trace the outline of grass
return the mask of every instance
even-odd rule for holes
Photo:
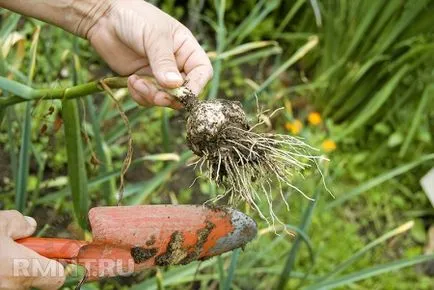
[[[410,221],[402,225],[397,228],[386,233],[368,244],[363,248],[357,252],[352,256],[340,264],[333,270],[329,273],[321,278],[318,283],[322,283],[324,281],[329,280],[341,272],[348,268],[353,264],[361,257],[375,247],[381,244],[395,236],[403,233],[409,230],[414,226],[414,222]]]
[[[205,289],[268,289],[327,289],[338,288],[431,289],[433,278],[423,273],[423,265],[434,258],[423,253],[428,228],[434,217],[432,208],[419,185],[419,179],[433,164],[433,58],[432,17],[430,13],[434,1],[424,0],[413,2],[396,0],[375,2],[342,0],[322,1],[244,1],[235,5],[233,1],[216,0],[212,4],[189,0],[189,7],[199,7],[202,41],[212,60],[216,71],[205,96],[241,100],[253,121],[265,110],[284,106],[286,111],[267,122],[273,131],[289,133],[284,126],[298,120],[302,126],[296,134],[321,150],[331,161],[325,165],[326,180],[336,199],[325,193],[317,175],[307,170],[305,178],[295,177],[293,182],[307,193],[321,195],[313,202],[301,199],[285,189],[290,211],[282,204],[274,204],[276,213],[297,236],[291,237],[282,231],[278,235],[249,208],[241,203],[238,208],[258,220],[259,236],[242,251],[226,254],[219,258],[185,266],[150,270],[128,278],[119,278],[85,284],[87,288],[118,289],[183,289],[190,287]],[[73,227],[79,224],[84,228],[88,205],[113,204],[127,146],[127,130],[112,102],[93,80],[109,77],[109,72],[84,41],[74,40],[63,31],[1,10],[0,107],[0,156],[8,159],[0,165],[0,208],[17,208],[55,229],[55,234],[65,233],[65,226],[56,220],[71,219]],[[166,109],[142,109],[129,99],[125,90],[120,89],[114,94],[128,116],[132,127],[135,151],[124,194],[126,204],[201,203],[215,196],[219,191],[200,179],[190,188],[196,175],[187,165],[192,156],[184,144],[182,114]],[[168,11],[175,11],[188,23],[190,14],[181,6],[174,6],[173,1],[159,1]],[[308,114],[317,110],[323,119],[316,125],[309,123]],[[337,149],[322,148],[324,140],[334,141]],[[57,128],[59,114],[65,128]],[[259,113],[256,107],[255,92],[260,104]],[[94,153],[101,164],[91,162]],[[267,210],[269,204],[265,202],[259,205]],[[86,234],[86,230],[77,230],[79,235]],[[17,42],[8,42],[12,34]],[[82,137],[85,131],[90,141]],[[61,100],[65,92],[68,100]],[[46,215],[57,217],[54,221]]]
[[[27,205],[27,188],[30,164],[31,144],[31,128],[32,118],[31,114],[32,110],[32,102],[27,102],[25,106],[24,121],[23,119],[22,126],[21,147],[19,152],[17,173],[16,178],[16,185],[15,205],[16,209],[22,212],[24,211]],[[27,84],[30,86],[34,78],[37,54],[37,50],[40,32],[40,27],[37,26],[34,33],[30,49],[30,66],[29,68]]]
[[[286,261],[278,282],[276,289],[285,289],[286,286],[291,276],[291,273],[295,264],[296,258],[300,248],[302,240],[302,235],[299,234],[295,239],[293,245],[288,253]],[[309,203],[304,211],[300,225],[300,231],[305,232],[307,231],[310,224],[315,206],[320,196],[321,189],[317,189],[313,197],[314,201]],[[306,272],[306,277],[308,274]]]
[[[328,282],[321,283],[315,284],[305,289],[311,290],[316,289],[332,289],[337,287],[346,285],[374,276],[411,266],[425,262],[432,261],[434,258],[434,254],[429,255],[423,255],[408,259],[405,259],[397,261],[382,265],[375,266],[361,271],[350,274]]]
[[[69,183],[74,209],[75,215],[79,223],[82,228],[87,228],[87,213],[89,209],[89,199],[87,185],[87,176],[84,153],[81,136],[80,122],[78,108],[78,104],[77,100],[66,100],[62,102],[62,113],[65,135],[65,141],[67,154],[68,170]]]

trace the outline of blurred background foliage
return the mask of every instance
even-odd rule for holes
[[[266,129],[301,136],[331,160],[323,165],[327,183],[335,197],[330,196],[324,189],[316,172],[306,172],[305,178],[294,179],[294,183],[317,200],[313,203],[289,191],[290,212],[281,204],[275,204],[275,210],[297,237],[278,234],[245,205],[239,207],[258,221],[259,235],[243,252],[236,251],[211,260],[180,267],[153,269],[130,277],[116,278],[84,285],[83,289],[275,289],[432,289],[434,282],[433,257],[434,249],[433,232],[434,209],[419,184],[420,179],[434,164],[434,21],[432,17],[434,0],[405,1],[319,0],[268,1],[192,0],[187,1],[157,0],[151,2],[177,18],[193,31],[212,59],[216,74],[202,97],[236,99],[243,103],[253,122],[257,119],[256,95],[262,110],[284,107],[284,112],[270,121]],[[48,100],[0,108],[0,117],[3,121],[0,131],[0,209],[17,208],[38,220],[38,235],[83,238],[86,234],[79,225],[89,206],[114,204],[121,166],[127,150],[128,131],[112,101],[105,94],[94,94],[69,104]],[[114,93],[130,120],[134,144],[133,164],[126,176],[125,204],[201,203],[215,196],[218,189],[202,180],[190,188],[196,172],[186,165],[191,157],[184,141],[184,126],[182,113],[163,108],[139,108],[128,96],[128,91],[120,89]],[[83,39],[78,39],[55,27],[2,10],[0,14],[0,67],[1,75],[35,87],[48,88],[67,87],[113,74]],[[9,95],[4,89],[0,98]],[[68,285],[76,283],[72,278]]]

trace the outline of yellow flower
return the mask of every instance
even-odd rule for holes
[[[331,152],[335,150],[336,148],[336,144],[333,140],[329,139],[325,139],[327,140],[324,140],[321,146],[324,151],[327,152]]]
[[[308,117],[308,121],[310,124],[315,126],[320,124],[322,121],[321,115],[317,112],[313,112],[309,113]]]
[[[298,135],[301,131],[303,127],[303,125],[300,120],[297,119],[291,122],[287,122],[285,125],[285,128],[294,135]]]

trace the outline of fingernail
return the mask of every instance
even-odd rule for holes
[[[138,76],[136,75],[131,75],[128,79],[133,82],[135,82],[138,78]]]
[[[174,72],[167,72],[166,74],[165,72],[165,77],[168,82],[173,83],[179,84],[179,83],[183,82],[182,76],[178,73]]]
[[[36,228],[37,224],[36,220],[33,218],[28,216],[24,216],[24,217],[28,223],[31,227]]]
[[[146,97],[149,93],[149,89],[147,85],[145,84],[143,80],[139,80],[135,82],[133,86],[135,90],[136,90],[141,94]]]

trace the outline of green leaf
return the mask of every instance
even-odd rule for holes
[[[264,7],[265,3],[266,5],[267,0],[259,0],[255,5],[247,17],[242,21],[240,25],[236,26],[238,27],[232,31],[227,38],[227,43],[232,43],[244,30],[245,32],[247,28],[260,14],[262,9],[263,11]]]
[[[317,0],[310,0],[311,5],[314,13],[315,19],[318,28],[322,26],[322,18],[320,8],[318,4]]]
[[[362,40],[367,33],[367,31],[374,21],[378,20],[376,18],[379,13],[381,13],[383,7],[386,1],[374,1],[368,6],[368,10],[362,19],[361,23],[357,27],[356,31],[352,37],[350,43],[346,52],[343,58],[346,59],[352,54],[359,45]]]
[[[266,0],[264,7],[260,9],[258,14],[256,15],[251,14],[251,18],[248,18],[248,21],[243,22],[241,25],[246,25],[240,29],[238,34],[233,33],[235,34],[232,35],[236,35],[236,39],[235,43],[240,44],[263,20],[273,11],[279,7],[280,1],[281,0],[268,0],[267,2]]]
[[[228,271],[227,275],[226,276],[226,281],[225,279],[223,289],[226,290],[230,290],[232,285],[232,281],[234,277],[237,264],[239,255],[240,253],[240,248],[236,249],[232,252],[231,261]]]
[[[164,169],[158,172],[153,178],[146,182],[139,194],[136,195],[127,199],[126,202],[127,204],[132,205],[142,204],[143,200],[149,196],[153,192],[170,177],[173,172],[174,171],[185,164],[185,163],[192,155],[192,151],[187,151],[181,155],[180,160],[171,164],[167,165]]]
[[[215,0],[214,2],[217,12],[218,24],[216,34],[216,41],[217,45],[216,52],[218,56],[224,51],[227,42],[226,37],[226,30],[224,18],[225,16],[226,0]],[[220,84],[220,80],[223,63],[219,59],[213,62],[214,72],[213,77],[211,83],[210,91],[208,95],[208,99],[215,99],[217,96]]]
[[[282,49],[280,47],[274,46],[275,47],[270,47],[253,52],[249,53],[249,54],[237,57],[232,60],[228,60],[225,66],[228,67],[238,66],[244,63],[258,61],[258,59],[265,59],[265,58],[273,55],[277,55],[282,53]]]
[[[7,112],[5,107],[1,107],[0,110],[0,128],[2,127],[3,121],[5,117]]]
[[[278,43],[275,41],[254,41],[256,42],[251,42],[247,43],[237,46],[234,48],[215,56],[216,61],[217,60],[222,59],[220,60],[225,60],[234,56],[235,56],[263,48],[272,46],[273,47],[278,47]]]
[[[97,111],[92,99],[89,95],[86,100],[88,114],[92,127],[93,134],[95,145],[96,156],[100,162],[99,167],[99,174],[103,175],[110,171],[112,162],[110,154],[110,150],[108,149],[101,131],[99,119],[98,119],[96,114],[92,113]],[[102,184],[101,187],[102,194],[107,205],[113,205],[116,199],[116,183],[114,178],[112,178]]]
[[[416,1],[413,1],[407,5],[407,9],[403,12],[401,17],[398,21],[393,23],[393,29],[387,33],[383,33],[384,39],[376,42],[376,47],[374,47],[373,52],[376,55],[382,54],[387,48],[389,48],[402,32],[410,26],[414,24],[414,19],[425,9],[427,4],[428,4],[429,0],[420,0]]]
[[[336,93],[327,103],[324,114],[328,115],[333,110],[333,117],[338,119],[347,116],[362,103],[363,99],[359,95],[366,96],[365,90],[371,90],[372,86],[365,85],[372,82],[365,78],[370,78],[369,72],[374,66],[388,60],[388,57],[381,56],[370,59],[355,71],[351,71],[343,78],[339,84],[339,89]],[[358,90],[356,85],[365,77],[364,82],[361,82]]]
[[[411,125],[409,131],[401,148],[399,154],[400,157],[403,157],[406,153],[409,147],[411,142],[413,139],[420,124],[421,120],[424,115],[424,111],[429,108],[427,106],[430,98],[432,99],[434,95],[434,84],[431,84],[425,89],[416,111],[413,115]]]
[[[0,42],[3,43],[4,39],[15,29],[21,17],[21,15],[13,13],[14,14],[9,15],[8,17],[2,18],[2,24],[0,32]]]
[[[202,270],[214,265],[218,260],[214,258],[203,262],[194,262],[182,267],[175,267],[171,269],[165,273],[163,282],[163,286],[179,285],[187,283],[195,280],[196,273]],[[136,284],[129,289],[133,290],[140,290],[144,289],[151,290],[157,290],[156,277],[145,280],[144,282]]]
[[[25,112],[24,119],[22,126],[21,145],[19,154],[17,176],[16,184],[15,205],[16,209],[21,212],[25,210],[27,199],[27,183],[29,175],[29,171],[31,143],[31,121],[32,102],[26,103],[26,108]]]
[[[351,133],[355,130],[363,125],[370,120],[391,95],[398,85],[401,80],[404,76],[410,69],[409,65],[404,65],[389,81],[381,90],[376,93],[360,113],[358,114],[356,119],[345,128],[335,139],[339,140]]]
[[[275,250],[279,245],[279,243],[286,242],[287,236],[285,235],[279,235],[281,236],[276,236],[272,239],[271,239],[269,243],[265,243],[261,250],[256,253],[255,254],[252,258],[247,260],[243,262],[243,267],[249,269],[253,268],[256,264],[257,264],[261,265],[262,261],[268,257],[273,256]],[[279,274],[281,271],[281,266],[277,265],[279,269]],[[262,238],[260,232],[258,238]]]
[[[24,99],[31,99],[32,94],[33,90],[30,86],[27,86],[15,81],[0,76],[0,88]]]
[[[368,244],[349,258],[340,264],[333,270],[321,278],[318,282],[323,282],[335,276],[343,271],[348,268],[358,260],[365,254],[372,249],[377,246],[393,237],[408,231],[414,226],[414,222],[410,221],[398,227],[397,228],[386,233],[381,236]]]
[[[38,50],[38,45],[40,34],[41,28],[40,26],[36,26],[35,33],[34,31],[30,52],[31,56],[29,69],[28,76],[29,81],[29,85],[31,85],[32,81],[33,81],[36,69],[37,54]]]
[[[387,143],[388,147],[392,148],[397,146],[401,144],[404,138],[401,132],[397,131],[399,132],[395,132],[389,136]]]
[[[434,154],[428,154],[423,156],[417,160],[397,167],[364,183],[351,190],[351,191],[342,195],[342,196],[331,202],[326,206],[326,209],[330,209],[342,204],[347,201],[391,179],[407,172],[423,163],[434,159]]]
[[[297,2],[292,5],[291,6],[291,10],[287,13],[285,17],[281,22],[277,30],[278,33],[282,32],[283,30],[292,19],[302,6],[305,4],[306,0],[297,0]]]
[[[260,93],[267,87],[282,73],[302,58],[318,44],[318,37],[314,36],[311,39],[300,48],[286,61],[273,72],[261,85],[256,91],[255,93],[258,94]]]
[[[130,168],[131,169],[140,164],[144,161],[175,161],[177,162],[181,160],[180,156],[176,154],[170,153],[165,154],[161,154],[149,155],[141,157],[136,159],[131,163]],[[114,178],[119,177],[121,172],[121,168],[114,170],[98,176],[88,181],[88,190],[93,189]],[[50,203],[54,201],[59,198],[66,196],[68,194],[68,190],[62,189],[56,192],[48,194],[40,198],[36,202],[36,204],[41,204]],[[132,196],[137,193],[146,186],[148,181],[144,181],[131,185],[127,185],[125,193],[125,197]],[[54,186],[60,186],[65,183],[61,180],[58,185]],[[189,153],[191,157],[191,152],[186,151],[185,154]],[[185,155],[183,153],[181,156]],[[140,187],[140,190],[137,188]]]
[[[290,225],[286,225],[286,228],[295,232],[296,232],[297,236],[298,237],[305,243],[308,249],[310,258],[312,265],[316,264],[315,263],[315,257],[312,243],[309,237],[305,231],[295,226]]]
[[[217,268],[219,280],[219,290],[223,290],[224,285],[225,281],[224,261],[224,259],[220,256],[218,256],[217,258],[218,262],[215,268]]]
[[[27,102],[24,118],[22,126],[21,146],[19,154],[17,175],[16,180],[15,207],[16,206],[17,211],[24,212],[27,201],[27,184],[29,175],[31,143],[31,129],[32,117],[31,115],[33,102]],[[28,84],[31,85],[33,78],[36,65],[36,56],[40,33],[40,28],[38,25],[33,34],[31,47],[30,50],[31,55],[30,58],[30,63],[31,63],[28,74]],[[13,88],[22,88],[23,84],[18,86],[14,84]],[[9,82],[7,83],[2,83],[8,87],[11,83]],[[0,87],[2,79],[5,80],[3,77],[0,81]]]
[[[127,126],[125,126],[125,124],[117,122],[115,127],[105,134],[105,140],[107,144],[111,144],[116,142],[118,139],[126,134],[128,130]],[[145,110],[137,110],[137,111],[131,114],[128,118],[129,119],[130,127],[133,128],[135,124],[136,124],[141,121],[143,121],[143,116],[145,112]]]
[[[412,258],[407,259],[403,259],[393,262],[385,264],[379,265],[346,275],[331,281],[321,283],[312,285],[304,289],[307,290],[320,290],[330,289],[350,284],[355,282],[386,273],[426,262],[434,260],[434,254],[430,255],[423,255]]]
[[[68,165],[68,170],[69,184],[71,191],[75,216],[80,226],[84,229],[88,228],[87,216],[89,205],[88,184],[84,153],[81,136],[80,124],[77,100],[64,100],[62,103],[62,115],[64,123],[65,140],[66,144]]]
[[[170,130],[169,109],[167,108],[163,108],[161,109],[162,115],[161,129],[162,135],[162,144],[165,151],[165,152],[169,152],[172,151],[171,133]]]
[[[394,17],[402,11],[402,5],[403,3],[399,0],[391,0],[389,1],[385,1],[385,6],[383,7],[373,23],[373,26],[369,28],[369,33],[366,33],[363,38],[363,43],[361,43],[361,48],[359,45],[359,54],[364,55],[370,54],[375,55],[379,55],[373,53],[373,49],[372,44],[377,42],[385,36],[387,36],[389,32],[385,29],[390,22],[393,27],[397,20],[391,21]],[[377,2],[382,2],[381,0]]]
[[[17,179],[18,161],[16,151],[17,146],[12,126],[7,126],[8,141],[9,147],[9,154],[11,162],[11,168],[12,176],[14,184],[17,184]],[[13,120],[13,115],[15,111],[13,107],[8,107],[10,108],[5,108],[6,110],[6,121],[8,124],[12,124]]]
[[[291,249],[287,255],[287,258],[283,269],[280,276],[276,289],[284,289],[291,275],[297,256],[299,253],[299,249],[303,240],[303,235],[298,234],[295,239],[291,248]],[[309,201],[308,205],[304,211],[302,219],[299,228],[301,232],[305,233],[308,229],[310,225],[312,220],[313,212],[318,201],[320,196],[320,189],[316,189],[313,199],[315,201]]]

